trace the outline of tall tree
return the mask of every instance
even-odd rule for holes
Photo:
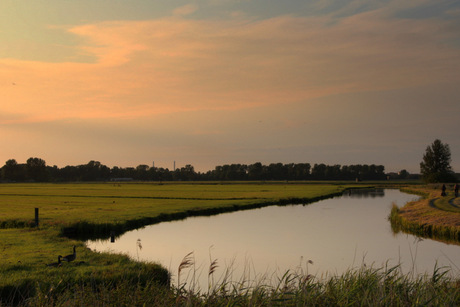
[[[427,147],[421,163],[420,164],[420,169],[422,176],[423,180],[428,183],[439,182],[443,182],[456,181],[450,164],[451,162],[451,155],[450,148],[448,144],[444,144],[437,138],[431,145]]]

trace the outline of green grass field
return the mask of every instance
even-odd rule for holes
[[[249,204],[268,203],[276,203],[283,199],[297,198],[302,199],[310,199],[342,191],[347,186],[339,185],[317,184],[179,184],[123,184],[103,183],[99,184],[0,184],[0,223],[5,221],[32,222],[34,218],[34,208],[39,208],[41,226],[67,224],[82,221],[94,223],[108,223],[124,221],[141,217],[178,212],[199,208],[213,208],[226,207],[235,205],[242,206]]]
[[[242,209],[246,206],[277,204],[292,201],[308,203],[316,199],[339,193],[350,186],[338,184],[290,184],[286,183],[270,184],[258,183],[244,184],[176,184],[120,183],[70,184],[0,184],[0,191],[0,270],[0,298],[6,300],[11,299],[11,289],[22,292],[35,289],[31,295],[35,294],[38,285],[51,288],[65,280],[70,280],[81,284],[92,283],[96,280],[112,281],[118,279],[120,274],[129,275],[125,272],[139,272],[137,276],[151,275],[152,270],[159,276],[160,281],[166,272],[154,264],[140,264],[130,260],[126,256],[94,253],[86,248],[83,241],[69,238],[62,235],[64,229],[80,225],[91,225],[95,227],[107,225],[124,225],[134,221],[149,222],[144,218],[153,218],[170,214],[197,212],[199,214],[200,210],[226,208],[230,210]],[[45,264],[57,261],[57,256],[71,253],[73,245],[77,246],[77,261],[70,263],[64,263],[60,268],[49,268]],[[35,208],[39,208],[39,228],[34,227]]]

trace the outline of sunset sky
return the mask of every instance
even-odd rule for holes
[[[86,164],[92,159],[108,166],[129,167],[144,164],[173,169],[190,163],[198,171],[208,171],[219,165],[237,163],[269,163],[382,164],[387,172],[404,169],[416,174],[426,147],[438,138],[451,146],[453,170],[460,172],[460,0],[195,0],[77,0],[0,0],[0,167],[10,158],[24,164],[29,157],[42,157],[48,165],[60,166]]]

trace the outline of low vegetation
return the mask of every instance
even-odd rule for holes
[[[213,184],[137,184],[102,183],[98,184],[0,184],[0,238],[0,275],[0,301],[4,303],[24,303],[31,299],[52,299],[69,287],[95,288],[99,294],[104,289],[117,289],[122,284],[156,287],[169,284],[169,273],[163,268],[155,264],[147,263],[137,263],[126,256],[97,253],[88,250],[80,239],[85,236],[102,237],[109,237],[111,231],[118,231],[117,235],[124,231],[151,223],[194,215],[216,213],[225,211],[292,202],[310,202],[341,193],[348,186],[337,184],[233,184],[229,185]],[[57,262],[59,254],[63,256],[72,252],[72,246],[76,246],[77,258],[74,262],[63,263],[58,267],[49,267],[45,264]],[[39,226],[35,227],[35,208],[39,208]]]
[[[421,200],[411,202],[400,208],[395,205],[393,205],[389,219],[395,232],[403,231],[415,234],[416,235],[459,244],[460,240],[460,198],[455,197],[452,186],[448,186],[448,191],[446,196],[441,196],[441,184],[421,187],[412,187],[410,191],[418,194],[422,196]]]
[[[125,230],[149,223],[201,214],[210,214],[228,210],[239,210],[258,206],[281,205],[294,202],[306,203],[337,194],[351,187],[365,187],[365,184],[300,184],[279,183],[275,184],[135,184],[101,183],[93,184],[0,184],[0,256],[0,305],[43,306],[105,305],[128,306],[183,306],[246,305],[257,306],[342,305],[460,305],[460,286],[459,279],[436,267],[433,275],[416,277],[401,274],[399,268],[364,268],[347,272],[341,276],[332,276],[326,280],[319,280],[303,271],[287,273],[274,285],[263,281],[245,280],[234,283],[224,278],[204,292],[188,287],[193,281],[180,280],[177,284],[170,284],[170,272],[154,263],[139,263],[125,256],[94,252],[86,248],[81,238],[86,236],[107,237],[115,230],[120,234]],[[70,254],[75,245],[77,256],[75,261],[62,263],[55,267],[46,265],[58,261],[58,256]],[[39,208],[39,227],[35,227],[34,208]],[[179,269],[187,270],[186,260]],[[211,265],[209,275],[215,274]]]
[[[29,306],[185,306],[361,306],[456,306],[460,303],[460,287],[459,280],[448,276],[447,272],[437,267],[431,276],[419,276],[414,278],[410,275],[402,275],[397,266],[389,268],[364,268],[347,272],[339,276],[332,276],[326,280],[319,280],[302,272],[286,272],[275,284],[262,283],[257,281],[245,280],[233,283],[223,281],[204,293],[181,287],[161,287],[156,284],[123,276],[115,282],[110,278],[105,278],[96,283],[81,283],[67,282],[63,277],[58,283],[44,287],[38,284],[34,287],[35,295],[24,301],[22,305]],[[64,270],[61,275],[68,275]]]

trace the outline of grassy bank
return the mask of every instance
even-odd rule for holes
[[[456,198],[452,191],[448,191],[447,196],[441,196],[440,186],[413,187],[409,191],[423,196],[419,201],[411,202],[400,208],[395,205],[393,205],[389,219],[390,219],[393,231],[397,232],[402,231],[411,233],[420,236],[439,240],[451,243],[460,244],[460,198]]]
[[[279,205],[297,203],[308,203],[338,194],[350,186],[339,184],[226,184],[119,184],[107,183],[105,184],[8,184],[0,185],[0,211],[0,228],[17,228],[32,227],[34,223],[34,208],[39,208],[39,223],[41,228],[58,227],[64,236],[83,239],[90,238],[106,238],[113,232],[118,235],[124,232],[150,224],[185,218],[189,216],[218,214],[224,212],[256,208],[271,205]]]
[[[53,228],[43,229],[4,229],[0,231],[1,240],[0,289],[0,302],[7,303],[18,303],[42,293],[48,295],[60,293],[64,289],[72,285],[91,286],[96,288],[106,283],[115,284],[120,280],[143,284],[154,283],[159,287],[168,286],[170,279],[170,274],[166,269],[157,264],[151,263],[139,263],[131,261],[127,256],[92,252],[85,247],[83,242],[67,239],[59,236],[59,231]],[[48,267],[47,264],[57,262],[57,255],[66,255],[72,253],[72,244],[76,245],[77,259],[73,262],[68,263],[62,262],[60,267]]]
[[[104,184],[0,184],[0,252],[0,299],[3,303],[34,302],[47,305],[48,301],[71,300],[67,297],[74,288],[95,296],[99,293],[106,293],[118,290],[125,295],[132,295],[122,290],[129,284],[128,290],[154,288],[165,297],[170,296],[173,290],[159,285],[169,284],[169,272],[154,263],[137,263],[122,255],[96,253],[86,249],[83,242],[75,237],[95,236],[108,237],[114,229],[118,235],[127,230],[153,223],[196,215],[209,214],[277,204],[281,205],[294,202],[307,203],[340,193],[345,189],[357,185],[328,184],[218,184],[129,184],[108,183]],[[70,254],[74,244],[77,248],[77,261],[63,264],[59,267],[46,267],[47,263],[56,262],[58,255]],[[35,208],[39,208],[39,227],[33,227]]]

